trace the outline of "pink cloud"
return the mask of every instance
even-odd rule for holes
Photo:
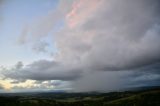
[[[67,23],[70,28],[73,28],[80,24],[82,24],[87,18],[93,14],[93,12],[95,12],[98,7],[99,7],[102,0],[80,0],[76,1],[73,3],[71,11],[66,15],[66,17]]]

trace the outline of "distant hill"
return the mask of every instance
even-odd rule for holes
[[[133,89],[135,90],[117,92],[103,93],[92,92],[88,93],[67,93],[63,92],[57,93],[59,92],[54,93],[56,92],[34,93],[16,93],[0,94],[0,106],[160,106],[160,87],[140,87],[142,88]]]

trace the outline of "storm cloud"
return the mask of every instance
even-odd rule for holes
[[[7,78],[9,78],[21,80],[23,81],[23,79],[28,80],[26,79],[39,80],[73,80],[79,78],[81,74],[81,70],[77,70],[76,68],[72,67],[73,66],[68,67],[64,65],[53,61],[41,60],[40,61],[36,61],[31,64],[28,65],[23,67],[22,63],[20,62],[19,62],[15,65],[16,66],[10,69],[3,69],[3,75],[7,76]]]
[[[47,36],[55,26],[54,27],[55,23],[60,21],[61,19],[65,19],[64,26],[60,30],[52,34],[53,42],[55,42],[57,51],[54,55],[52,61],[46,60],[40,60],[27,65],[10,69],[6,69],[3,73],[4,77],[15,79],[22,79],[45,80],[54,80],[73,81],[73,87],[75,91],[89,91],[98,90],[102,91],[140,85],[145,81],[147,86],[151,83],[150,81],[156,82],[160,81],[159,69],[160,57],[160,13],[159,15],[160,8],[160,4],[159,0],[86,0],[64,1],[60,0],[60,2],[57,11],[52,12],[35,25],[36,27],[25,29],[22,36],[20,37],[20,41],[24,43],[39,42]],[[40,47],[30,47],[40,51],[44,51],[47,45],[45,44]],[[27,34],[29,29],[29,31],[33,36]],[[67,7],[62,9],[62,6]],[[28,40],[32,38],[35,40]],[[139,84],[138,81],[142,81]],[[151,77],[150,79],[147,77]]]

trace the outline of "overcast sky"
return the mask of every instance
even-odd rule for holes
[[[160,7],[160,0],[0,0],[0,78],[0,92],[15,92],[38,91],[44,91],[61,90],[77,92],[90,91],[109,91],[142,86],[158,86],[160,83],[160,13],[159,15]]]

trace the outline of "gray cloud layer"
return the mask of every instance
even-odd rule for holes
[[[41,80],[72,80],[76,79],[81,76],[81,71],[78,70],[71,66],[69,67],[59,63],[53,61],[41,60],[39,61],[37,61],[24,67],[23,66],[21,62],[18,62],[15,66],[15,67],[11,69],[2,69],[4,70],[3,73],[6,76],[13,79],[17,79],[21,80],[24,79]]]
[[[148,75],[146,70],[150,69],[151,81],[155,76],[159,82],[159,74],[156,69],[155,68],[159,66],[160,58],[160,16],[159,12],[160,8],[160,4],[159,0],[95,0],[83,1],[79,0],[72,4],[79,4],[79,7],[71,7],[71,3],[65,4],[66,2],[61,2],[59,7],[57,11],[61,13],[60,15],[54,12],[41,22],[36,28],[36,30],[32,28],[34,39],[42,39],[49,33],[51,29],[58,20],[63,18],[67,16],[70,17],[65,19],[66,23],[62,30],[61,30],[53,36],[55,40],[56,46],[58,50],[57,54],[54,57],[53,61],[42,60],[34,62],[29,65],[22,67],[17,67],[10,71],[8,70],[3,73],[7,77],[15,79],[24,79],[47,80],[73,80],[78,79],[74,82],[78,83],[73,85],[76,89],[80,91],[93,90],[102,90],[114,88],[120,88],[120,86],[125,86],[130,85],[126,82],[130,79],[130,82],[134,83],[134,77],[127,78],[125,79],[121,77],[126,77],[130,72],[133,76],[140,71],[146,72],[139,74],[138,81],[144,78],[145,82]],[[61,6],[68,7],[64,11]],[[38,49],[45,50],[45,48],[38,47]],[[156,70],[156,74],[152,70],[152,69]],[[89,7],[85,6],[87,5],[92,5]],[[100,72],[102,71],[110,71],[108,72]],[[44,26],[48,26],[45,29]],[[21,38],[27,38],[26,36]],[[148,67],[147,69],[142,67]],[[117,73],[116,70],[120,70]],[[153,65],[152,67],[149,65]],[[131,72],[128,70],[132,70]]]

